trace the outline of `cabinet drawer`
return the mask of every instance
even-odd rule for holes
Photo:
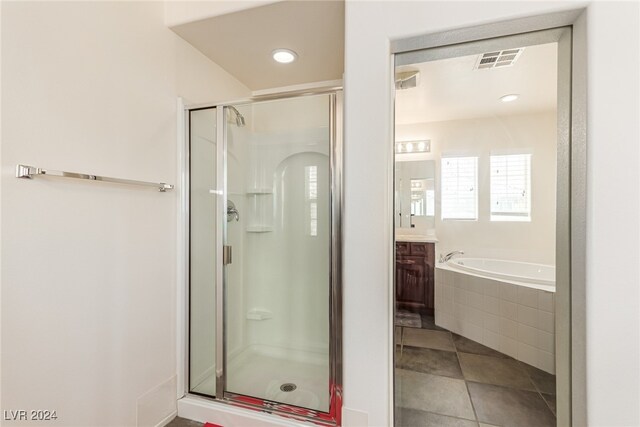
[[[396,242],[396,256],[401,255],[408,255],[410,252],[410,244],[407,242]]]
[[[410,250],[412,255],[422,255],[426,256],[431,250],[432,252],[433,244],[429,243],[411,243]]]

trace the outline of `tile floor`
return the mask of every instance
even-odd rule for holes
[[[200,427],[204,425],[203,423],[198,422],[190,420],[184,418],[176,417],[165,427]]]
[[[398,344],[396,355],[396,427],[488,427],[497,426],[538,427],[555,426],[555,376],[525,364],[501,353],[436,326],[432,317],[422,315],[422,329],[405,328],[404,348],[401,357]],[[201,427],[200,423],[176,417],[167,427]]]
[[[398,344],[396,354],[396,427],[418,427],[441,426],[477,427],[498,426],[536,427],[555,426],[555,376],[525,364],[501,353],[436,326],[431,316],[422,315],[423,329],[404,328],[404,348],[401,356]]]

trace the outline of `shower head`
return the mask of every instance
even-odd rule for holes
[[[232,106],[228,106],[229,110],[233,112],[235,114],[236,118],[236,124],[238,127],[242,127],[246,125],[245,119],[242,115],[236,108]]]

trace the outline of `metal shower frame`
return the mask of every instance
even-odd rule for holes
[[[214,402],[222,402],[227,404],[327,426],[341,425],[342,402],[342,229],[343,203],[343,101],[342,86],[331,86],[258,96],[234,101],[188,106],[183,106],[184,134],[185,146],[181,166],[183,170],[181,197],[179,201],[183,219],[179,226],[184,238],[182,242],[184,271],[179,274],[186,287],[183,304],[179,309],[185,325],[183,342],[179,342],[185,355],[177,362],[182,365],[178,387],[178,398],[189,396],[199,396]],[[268,101],[282,100],[324,94],[329,96],[330,172],[330,214],[331,234],[330,257],[330,287],[329,318],[330,324],[329,367],[330,403],[328,412],[317,411],[225,391],[226,379],[226,325],[224,321],[225,291],[227,283],[222,262],[223,247],[226,237],[222,221],[216,221],[216,247],[219,260],[216,264],[216,398],[189,391],[189,352],[190,300],[189,296],[190,230],[190,112],[199,110],[216,108],[217,139],[216,150],[216,213],[218,218],[226,218],[227,206],[227,145],[226,134],[228,125],[225,116],[227,110],[236,106]]]

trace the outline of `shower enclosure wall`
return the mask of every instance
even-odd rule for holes
[[[339,424],[341,386],[340,363],[340,288],[339,278],[340,138],[338,122],[341,92],[335,92],[223,105],[188,110],[189,146],[189,272],[188,392],[244,406],[332,425]]]

